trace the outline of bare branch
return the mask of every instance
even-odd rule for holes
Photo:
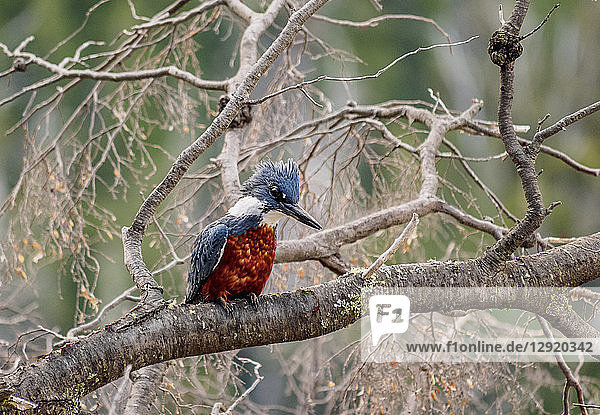
[[[254,382],[230,405],[224,413],[226,415],[230,415],[237,406],[242,401],[249,396],[249,395],[258,385],[264,378],[264,376],[260,375],[259,371],[262,366],[261,364],[251,359],[239,357],[238,359],[243,363],[249,363],[255,366],[254,367],[253,371],[255,378]],[[213,407],[212,413],[220,414],[219,410],[222,404],[217,402]]]
[[[540,145],[540,152],[556,158],[577,171],[587,174],[598,176],[600,175],[600,168],[591,168],[580,163],[574,160],[566,154],[546,145]],[[468,122],[468,128],[465,129],[469,131],[497,138],[501,138],[501,135],[495,130],[483,125],[478,121],[474,122]],[[532,141],[520,137],[516,137],[522,146],[527,146],[531,145]]]
[[[450,148],[453,152],[459,156],[459,161],[467,173],[474,181],[485,193],[492,202],[496,207],[499,212],[506,214],[509,218],[515,222],[518,220],[505,206],[500,199],[476,174],[470,167],[467,163],[465,159],[457,148],[451,142],[444,138],[443,143]],[[506,153],[502,154],[505,155]]]
[[[436,21],[432,19],[420,16],[407,14],[388,14],[374,17],[365,21],[356,22],[354,21],[334,19],[323,15],[315,14],[312,19],[323,21],[329,23],[347,27],[377,27],[381,22],[389,20],[414,20],[426,22],[434,25],[437,30],[451,43],[450,37]]]
[[[474,120],[483,105],[476,99],[458,111],[429,88],[430,102],[393,100],[373,105],[361,105],[350,82],[381,78],[407,56],[438,47],[467,44],[472,38],[454,44],[434,20],[410,15],[382,15],[361,22],[313,15],[328,0],[200,0],[176,0],[150,18],[138,15],[135,0],[127,0],[125,15],[138,21],[100,50],[96,40],[69,46],[69,56],[52,59],[25,52],[30,37],[13,50],[0,43],[0,47],[13,63],[0,77],[31,69],[6,79],[8,97],[0,97],[0,106],[26,95],[21,118],[9,131],[24,129],[22,172],[0,213],[9,223],[7,236],[0,243],[0,266],[32,284],[40,261],[57,265],[76,282],[75,325],[64,335],[45,320],[21,310],[6,312],[0,303],[0,323],[10,334],[0,336],[0,349],[17,341],[0,373],[0,405],[21,399],[51,414],[56,407],[76,408],[82,395],[127,375],[125,379],[83,400],[116,413],[127,406],[126,413],[175,412],[313,412],[356,412],[378,401],[391,388],[407,391],[387,400],[398,409],[436,412],[445,402],[428,401],[427,387],[447,402],[457,402],[474,384],[483,393],[508,364],[467,379],[440,365],[430,369],[434,376],[408,367],[375,375],[373,368],[360,364],[360,340],[337,348],[347,334],[317,339],[284,357],[275,346],[270,352],[282,361],[283,381],[299,405],[293,410],[254,402],[252,396],[262,380],[259,362],[237,358],[233,349],[314,338],[352,324],[359,316],[361,288],[374,284],[400,287],[410,293],[417,286],[572,286],[600,277],[600,234],[579,238],[542,237],[535,221],[548,215],[557,204],[543,205],[534,161],[540,151],[590,175],[600,173],[543,144],[547,117],[539,121],[532,141],[519,137],[532,127],[512,123],[513,65],[521,46],[519,32],[530,2],[518,0],[509,19],[500,17],[509,52],[501,63],[500,122]],[[253,306],[245,299],[232,299],[230,315],[216,304],[185,305],[163,300],[162,289],[177,300],[193,235],[238,199],[241,177],[259,158],[296,158],[301,172],[300,202],[326,226],[320,233],[284,220],[279,229],[292,240],[278,240],[275,266],[266,291]],[[368,63],[336,46],[321,29],[333,26],[367,28],[403,18],[432,23],[451,43],[417,48],[362,76],[339,77],[332,73],[306,80],[315,67]],[[591,324],[600,301],[585,289],[574,289],[569,298],[583,307],[559,311],[528,295],[517,298],[498,297],[477,305],[483,310],[497,306],[541,314],[557,330],[570,338],[600,336]],[[130,201],[132,192],[144,199],[129,227],[122,227],[124,262],[136,285],[98,307],[98,294],[106,286],[104,260],[115,262],[114,255],[99,244],[117,235],[122,212],[109,212],[122,201]],[[529,210],[521,222],[471,167],[471,162],[490,162],[508,156],[515,162]],[[406,239],[419,218],[433,225],[425,230],[429,242],[408,252],[417,263],[389,266],[383,263]],[[469,154],[467,141],[480,138],[460,136],[454,145],[453,137],[464,132],[503,139],[505,153]],[[203,56],[208,38],[219,40],[231,54],[221,58],[231,66],[213,75]],[[527,388],[513,371],[504,377],[541,411],[546,403],[538,400],[540,384]],[[342,82],[349,98],[347,105],[338,109],[339,92],[328,96],[319,81]],[[364,273],[360,267],[379,254],[383,241],[401,225],[407,225],[401,235]],[[549,137],[579,119],[581,111],[597,111],[595,103],[561,119]],[[84,29],[91,12],[109,1],[97,0],[80,27],[50,51],[51,55]],[[197,83],[202,82],[226,93],[212,122],[215,95]],[[139,304],[112,324],[103,320],[122,309],[129,300]],[[254,122],[238,123],[249,105],[269,101],[273,104],[253,107]],[[434,390],[451,377],[458,382],[446,397]],[[419,302],[417,312],[430,312],[438,297]],[[381,391],[361,392],[366,382],[384,386]],[[171,132],[180,138],[166,143],[158,130]],[[508,391],[497,389],[495,406],[505,401]],[[168,366],[163,362],[190,356],[203,356]],[[250,100],[258,80],[264,98]],[[566,244],[531,256],[527,249],[551,248],[553,244]],[[498,242],[480,258],[473,256],[484,251],[492,236]],[[511,231],[506,227],[507,216],[518,224]],[[41,215],[39,199],[52,210]],[[426,259],[434,250],[441,262]],[[570,387],[568,383],[563,398],[568,405]],[[72,102],[82,91],[86,95],[73,106]],[[194,76],[216,78],[224,81],[205,81]],[[105,205],[105,195],[119,202]],[[34,366],[22,365],[40,355]],[[311,15],[320,22],[307,27]],[[193,167],[199,157],[206,165]],[[400,389],[410,380],[412,390]]]
[[[560,368],[565,376],[566,380],[563,395],[563,414],[568,415],[570,412],[568,396],[569,390],[572,386],[576,390],[578,401],[580,405],[580,410],[582,415],[587,415],[587,412],[583,396],[583,391],[580,383],[575,377],[565,361],[561,353],[555,353],[555,357]],[[552,342],[554,342],[554,337],[550,328],[546,320],[538,314],[537,319],[543,330],[546,337]]]
[[[245,22],[249,24],[255,19],[257,15],[254,11],[244,4],[239,0],[226,0],[225,2],[232,12],[239,17]]]
[[[61,47],[72,39],[85,28],[90,17],[93,12],[101,6],[111,0],[100,0],[95,4],[87,10],[84,20],[78,28],[68,36],[64,39],[55,45],[46,55],[43,59],[47,59],[55,52]]]
[[[239,128],[233,128],[226,131],[224,138],[222,151],[216,161],[221,171],[221,178],[223,185],[225,200],[227,206],[233,206],[240,196],[240,186],[238,166],[238,161],[243,134],[243,129]]]
[[[132,0],[127,0],[127,1],[129,5],[132,17],[137,20],[149,21],[152,19],[143,16],[139,16],[136,11],[135,6]]]
[[[444,202],[439,202],[439,212],[442,212],[452,217],[462,224],[489,234],[497,240],[499,240],[507,230],[507,229],[485,220],[480,219],[468,214],[454,206]]]
[[[194,17],[218,6],[225,4],[225,0],[212,0],[206,2],[195,8],[180,14],[179,16],[167,18],[165,17],[175,11],[173,11],[160,13],[148,22],[138,25],[132,27],[132,30],[136,31],[145,30],[157,27],[171,25],[178,25]]]
[[[545,18],[539,23],[539,25],[528,33],[524,35],[520,36],[520,41],[522,41],[536,32],[547,22],[551,15],[560,5],[561,4],[557,3],[552,8],[547,14]]]
[[[275,260],[279,263],[293,262],[325,258],[338,252],[341,246],[353,243],[369,236],[378,231],[409,222],[413,212],[420,217],[437,212],[448,214],[461,223],[484,232],[488,233],[498,239],[502,236],[506,229],[490,222],[478,219],[437,198],[430,197],[428,198],[419,198],[406,203],[379,211],[339,226],[327,229],[298,240],[286,240],[278,243]]]
[[[134,325],[120,321],[42,359],[35,364],[5,378],[11,395],[49,405],[73,392],[71,385],[78,385],[77,394],[84,394],[120,377],[129,363],[135,369],[171,359],[245,347],[305,339],[318,336],[346,327],[360,317],[360,307],[355,307],[355,300],[360,297],[360,289],[367,283],[359,271],[323,284],[286,293],[261,296],[256,309],[249,308],[246,299],[230,303],[231,314],[226,314],[218,304],[181,305],[159,308],[153,311],[151,317],[143,316]],[[503,269],[489,273],[476,261],[453,261],[446,263],[437,262],[384,266],[376,275],[376,281],[387,286],[495,286],[500,281],[513,285],[538,287],[549,286],[581,285],[600,276],[600,234],[594,234],[567,245],[515,260],[505,261]],[[530,296],[526,299],[500,293],[477,306],[483,309],[508,307],[525,309],[540,314],[568,337],[599,337],[600,333],[588,324],[582,325],[562,313],[562,309],[554,313],[549,312],[547,304]],[[419,304],[418,312],[424,312],[428,307],[439,306],[438,298],[430,298],[431,303]],[[89,368],[103,367],[95,376],[89,376]],[[66,381],[58,385],[54,382],[55,376],[62,376]],[[457,308],[456,304],[450,301],[449,308]],[[136,341],[143,337],[146,341]]]
[[[172,76],[198,88],[210,90],[226,90],[227,81],[213,81],[203,80],[186,71],[181,70],[174,66],[127,72],[109,72],[86,70],[65,69],[59,65],[53,64],[31,53],[19,52],[10,52],[4,43],[0,43],[0,48],[9,57],[18,57],[26,59],[28,64],[33,63],[45,68],[59,76],[57,78],[53,77],[51,82],[55,82],[63,78],[73,78],[103,80],[117,82],[150,79],[168,76]],[[5,99],[0,103],[4,104],[9,101]],[[47,85],[47,83],[36,88]]]
[[[551,126],[548,127],[536,133],[530,145],[531,151],[536,154],[544,140],[566,129],[566,127],[580,120],[585,117],[594,113],[600,109],[600,100],[564,117]]]
[[[408,241],[415,237],[417,226],[419,222],[419,218],[417,214],[413,212],[412,218],[398,237],[393,242],[388,249],[379,256],[363,274],[363,278],[366,279],[370,278],[385,262],[391,258],[401,245],[407,245]]]
[[[435,196],[438,188],[438,176],[435,164],[435,158],[438,152],[439,147],[446,133],[452,129],[459,128],[474,117],[479,112],[483,106],[483,101],[476,101],[458,117],[443,120],[438,117],[430,126],[430,132],[425,140],[419,148],[419,155],[421,162],[421,176],[422,182],[420,192],[420,197],[430,197]]]
[[[79,334],[96,326],[101,320],[106,312],[110,311],[123,302],[128,300],[132,300],[130,297],[137,288],[138,287],[134,286],[126,290],[115,298],[100,310],[94,319],[84,324],[78,326],[71,329],[67,332],[67,338],[75,338]]]
[[[435,48],[457,46],[468,43],[479,37],[477,36],[473,36],[466,40],[445,44],[436,44],[425,47],[420,47],[404,54],[373,74],[351,77],[335,77],[323,75],[311,80],[302,82],[295,85],[289,86],[273,93],[267,95],[261,98],[247,101],[249,105],[254,105],[262,103],[269,99],[294,89],[300,89],[308,85],[323,81],[350,82],[377,78],[399,62],[409,56],[414,55],[420,52],[430,50]]]

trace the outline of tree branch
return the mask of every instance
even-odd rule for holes
[[[539,152],[540,147],[544,140],[566,129],[566,127],[580,120],[585,117],[594,113],[600,109],[600,101],[598,101],[562,118],[554,124],[536,133],[530,145],[530,151],[536,154]]]
[[[208,10],[224,4],[225,0],[212,0],[204,3],[197,7],[182,13],[178,16],[166,18],[177,10],[166,10],[156,16],[149,22],[138,25],[132,27],[132,30],[136,31],[145,30],[157,27],[169,25],[178,25]]]
[[[341,225],[318,232],[298,240],[287,240],[278,242],[275,260],[279,263],[296,262],[314,259],[322,260],[336,254],[342,246],[356,242],[369,236],[378,231],[409,222],[413,212],[423,217],[433,213],[445,213],[465,225],[492,235],[496,239],[500,239],[507,229],[484,220],[472,216],[436,197],[428,197],[426,198],[419,198],[394,207],[387,208]]]
[[[27,64],[33,63],[47,69],[58,76],[50,78],[44,83],[38,83],[36,87],[27,89],[29,91],[58,81],[62,79],[74,78],[100,80],[119,82],[157,78],[166,76],[170,76],[183,81],[191,85],[201,89],[214,90],[225,90],[228,81],[215,81],[203,80],[188,72],[172,66],[127,72],[114,72],[87,70],[66,69],[60,66],[49,62],[30,53],[22,52],[10,52],[6,45],[0,42],[0,48],[9,57],[26,59]],[[15,98],[9,97],[1,101],[0,104],[6,104]]]
[[[413,20],[426,22],[431,24],[447,39],[448,43],[452,43],[450,37],[435,20],[421,16],[406,14],[388,14],[374,17],[365,21],[357,21],[341,20],[322,15],[315,14],[313,17],[314,19],[341,26],[350,27],[377,27],[381,22],[389,20]]]
[[[491,273],[474,260],[384,266],[367,282],[360,273],[351,273],[327,283],[291,292],[261,296],[256,310],[245,300],[231,302],[231,314],[226,314],[220,305],[211,303],[162,307],[153,311],[150,315],[140,316],[130,324],[118,322],[50,354],[34,364],[6,377],[4,391],[9,391],[11,396],[28,400],[46,408],[64,400],[76,401],[82,396],[97,388],[122,376],[127,365],[131,363],[133,370],[167,360],[259,345],[301,340],[326,334],[348,326],[360,317],[361,289],[375,283],[382,286],[422,287],[481,286],[576,286],[600,277],[600,232],[566,245],[516,260],[507,261],[501,271]],[[573,323],[569,315],[564,320],[560,314],[550,314],[546,304],[531,297],[500,296],[479,303],[475,308],[519,308],[540,314],[566,335],[577,337],[600,337],[599,333],[590,326],[580,326]],[[439,308],[439,297],[420,300],[417,312],[425,312],[433,307]],[[455,310],[457,305],[448,301],[448,307]],[[465,303],[462,307],[473,308],[472,303]]]
[[[295,85],[289,86],[258,99],[250,100],[247,102],[251,105],[255,105],[294,89],[300,89],[308,85],[323,81],[350,82],[372,79],[376,79],[403,59],[421,52],[441,47],[448,47],[462,45],[470,42],[479,36],[473,36],[468,39],[461,41],[445,44],[435,44],[425,47],[419,47],[416,49],[406,53],[395,59],[387,65],[379,70],[375,73],[366,75],[350,77],[337,77],[322,75],[311,80],[301,82]]]
[[[600,176],[600,168],[591,168],[580,163],[574,160],[566,154],[546,145],[540,145],[540,152],[556,158],[577,171],[596,176]],[[480,134],[501,139],[501,135],[493,129],[482,125],[476,121],[467,123],[468,125],[467,131],[472,134]],[[527,146],[531,144],[531,141],[521,137],[516,137],[522,146]]]
[[[131,374],[132,382],[131,391],[125,408],[124,415],[140,415],[151,414],[154,402],[156,399],[158,387],[162,382],[167,367],[167,363],[163,362],[142,368]]]
[[[527,210],[524,218],[519,222],[501,239],[488,249],[482,258],[483,263],[492,269],[497,267],[528,239],[532,236],[541,225],[545,217],[550,214],[551,210],[544,207],[538,180],[538,175],[535,169],[535,154],[530,154],[520,145],[515,132],[512,117],[512,109],[514,90],[514,63],[522,51],[518,35],[529,5],[529,0],[517,0],[513,12],[507,22],[492,35],[488,51],[493,62],[500,66],[500,93],[498,109],[498,121],[503,143],[509,156],[514,163],[524,191],[527,205]]]
[[[568,396],[569,390],[572,386],[576,391],[579,405],[580,404],[581,415],[587,415],[587,411],[585,407],[585,402],[583,396],[583,391],[581,385],[572,372],[565,361],[561,353],[557,352],[555,356],[558,365],[565,376],[566,381],[563,393],[563,414],[568,415],[570,411]],[[548,324],[543,317],[537,316],[537,319],[543,330],[546,337],[552,342],[554,342],[554,337]]]

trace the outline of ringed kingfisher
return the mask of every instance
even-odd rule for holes
[[[271,273],[275,257],[278,221],[285,216],[291,217],[306,225],[318,230],[322,229],[321,225],[299,205],[299,169],[294,160],[290,159],[286,162],[265,161],[257,165],[254,173],[242,186],[240,199],[232,206],[224,217],[208,225],[196,238],[192,252],[185,303],[194,304],[204,301],[217,301],[227,309],[227,299],[249,296],[251,301],[256,304],[257,296],[261,294]]]

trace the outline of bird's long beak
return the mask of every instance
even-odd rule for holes
[[[281,203],[281,212],[293,218],[306,225],[318,230],[322,230],[322,226],[306,211],[297,204],[285,203]]]

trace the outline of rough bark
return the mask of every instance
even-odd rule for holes
[[[38,413],[56,413],[56,408],[75,408],[82,396],[122,376],[128,364],[134,370],[167,360],[260,345],[296,341],[319,336],[347,327],[361,316],[361,288],[379,286],[423,287],[484,286],[577,286],[600,277],[600,232],[558,248],[507,262],[497,272],[489,273],[489,268],[479,260],[398,265],[380,268],[375,278],[363,279],[361,273],[350,273],[328,283],[292,292],[261,296],[257,311],[245,300],[234,301],[230,315],[217,304],[183,305],[168,304],[150,313],[144,313],[131,319],[116,322],[80,341],[67,345],[4,379],[3,393],[29,400],[38,405]],[[510,297],[500,297],[477,305],[482,308],[499,306],[526,309],[540,314],[565,334],[575,337],[599,337],[599,333],[589,325],[573,317],[569,310],[552,314],[539,302]],[[418,311],[443,307],[440,298],[424,298]],[[448,302],[448,308],[458,307]]]
[[[131,374],[133,382],[130,394],[125,407],[124,415],[139,415],[150,414],[158,391],[158,387],[162,382],[166,369],[167,363],[160,363],[145,367]]]

